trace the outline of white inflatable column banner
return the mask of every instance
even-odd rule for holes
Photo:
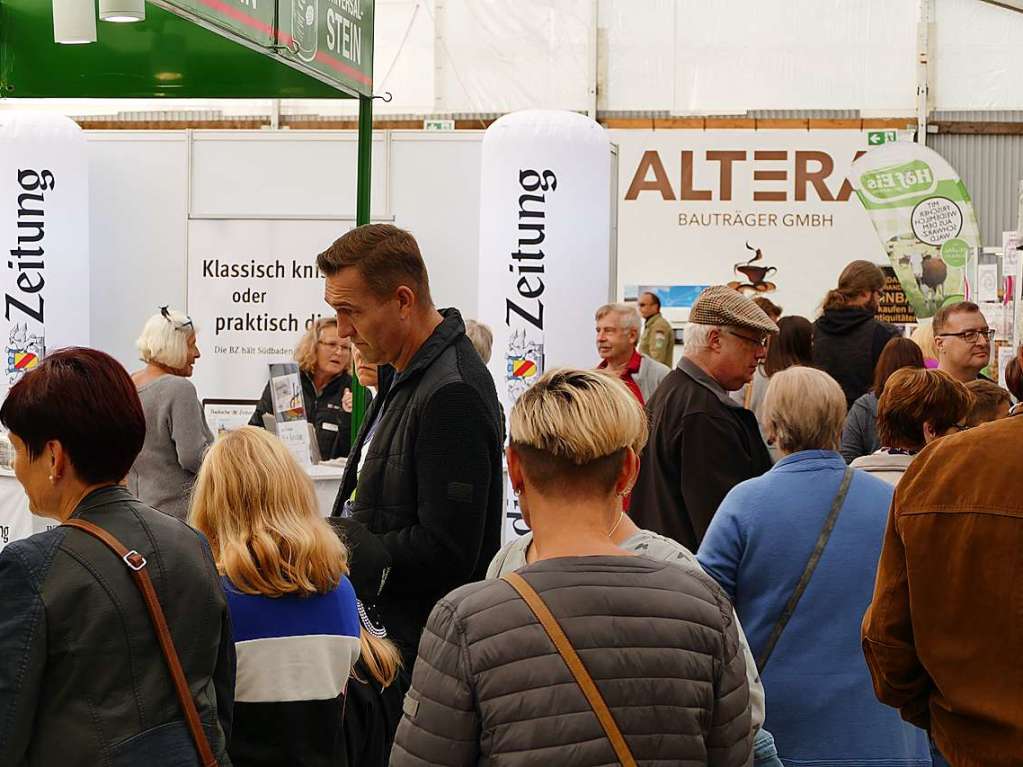
[[[6,256],[6,269],[0,269],[5,313],[0,324],[0,341],[5,342],[0,400],[24,373],[37,366],[46,349],[89,344],[89,264],[88,167],[85,138],[80,128],[69,118],[53,114],[17,111],[0,113],[0,236]]]
[[[88,167],[85,138],[80,128],[71,119],[55,114],[14,111],[0,113],[0,239],[5,257],[0,269],[4,311],[0,324],[0,341],[3,345],[0,375],[0,402],[5,398],[10,387],[27,372],[38,366],[47,349],[89,344],[89,260]],[[33,520],[28,513],[27,500],[7,468],[0,468],[0,545],[33,533]]]
[[[609,300],[611,267],[611,150],[607,132],[591,119],[573,112],[531,110],[503,116],[487,129],[482,148],[478,319],[492,328],[494,339],[490,369],[507,416],[516,399],[547,369],[565,366],[593,368],[598,361],[594,343],[594,311]],[[505,539],[527,532],[514,494],[506,487]]]

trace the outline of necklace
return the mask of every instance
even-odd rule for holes
[[[619,515],[618,519],[608,533],[608,538],[611,538],[614,533],[623,520],[625,513],[623,509]]]

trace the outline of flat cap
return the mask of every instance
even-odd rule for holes
[[[699,296],[691,308],[688,321],[695,324],[707,325],[741,327],[752,329],[762,333],[777,333],[779,329],[775,322],[753,301],[732,288],[722,285],[707,287]]]

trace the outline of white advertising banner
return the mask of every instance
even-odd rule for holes
[[[248,220],[194,220],[189,224],[188,311],[198,329],[197,340],[203,357],[196,364],[193,380],[202,399],[258,399],[269,379],[269,364],[292,361],[295,346],[314,319],[332,313],[324,300],[324,279],[316,267],[315,256],[349,228],[347,223],[332,221]]]
[[[47,349],[89,344],[89,224],[88,169],[85,140],[81,129],[69,118],[54,114],[12,111],[0,113],[0,199],[4,200],[0,220],[0,235],[7,257],[1,280],[5,308],[0,326],[0,340],[5,344],[0,399],[23,374],[37,365]]]
[[[689,302],[701,286],[730,283],[750,296],[764,295],[783,307],[786,314],[801,314],[813,320],[826,291],[834,286],[843,267],[852,260],[865,259],[881,264],[889,261],[847,178],[852,162],[870,147],[900,139],[895,131],[797,130],[646,131],[612,130],[611,138],[619,147],[619,289],[627,298],[636,287],[657,286],[678,287],[677,295],[690,297],[665,307],[670,320],[685,321]]]
[[[967,274],[969,260],[980,246],[980,235],[971,199],[965,185],[948,162],[931,149],[914,142],[901,142],[872,149],[855,162],[851,170],[851,181],[874,226],[894,270],[918,318],[931,318],[940,307],[964,300],[969,293]],[[993,276],[982,267],[975,276],[991,278],[988,286],[995,296],[984,298],[984,282],[975,286],[982,294],[972,296],[973,300],[997,300],[997,265]]]
[[[479,319],[493,329],[494,339],[490,369],[506,414],[517,399],[545,369],[562,366],[593,367],[599,361],[595,350],[593,311],[609,300],[611,265],[610,218],[612,157],[607,132],[594,121],[575,113],[536,110],[516,113],[500,118],[487,130],[482,146],[479,265]],[[514,494],[507,491],[506,536],[525,533]]]
[[[89,345],[89,224],[88,169],[85,140],[80,128],[70,119],[56,114],[13,111],[0,113],[0,236],[6,256],[6,269],[0,270],[4,307],[0,328],[0,342],[4,343],[0,374],[0,402],[5,398],[10,387],[37,365],[48,349]],[[45,528],[46,522],[29,514],[27,499],[19,483],[5,470],[0,477],[0,546]]]

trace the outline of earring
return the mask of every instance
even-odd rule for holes
[[[513,491],[516,496],[520,496],[522,492],[522,488],[518,487],[513,487]]]

